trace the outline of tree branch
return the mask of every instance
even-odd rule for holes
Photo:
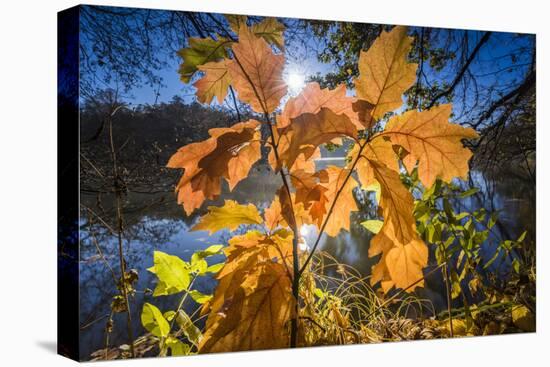
[[[481,48],[489,39],[492,33],[493,32],[485,32],[484,34],[464,64],[459,72],[456,76],[451,85],[445,90],[436,95],[429,105],[428,104],[428,109],[434,106],[437,102],[440,99],[451,94],[454,90],[468,69],[470,65]]]

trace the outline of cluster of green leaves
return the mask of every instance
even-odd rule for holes
[[[529,300],[517,299],[508,296],[493,282],[505,277],[513,286],[524,273],[529,272],[527,261],[517,254],[525,245],[526,232],[522,233],[516,240],[500,239],[495,227],[499,219],[498,211],[490,212],[484,208],[469,211],[465,209],[459,211],[452,205],[479,193],[479,188],[464,189],[454,183],[446,183],[439,179],[429,189],[425,189],[418,178],[418,172],[415,168],[410,174],[401,174],[401,180],[415,197],[414,206],[414,214],[417,225],[417,229],[423,240],[433,248],[437,266],[445,266],[448,272],[448,279],[451,299],[460,299],[464,307],[461,318],[452,322],[455,329],[463,327],[464,335],[474,335],[475,323],[479,324],[480,314],[486,309],[493,309],[501,306],[511,312],[513,324],[523,330],[531,331],[533,322],[524,320],[531,320],[534,314],[523,304],[529,304]],[[373,219],[360,223],[375,235],[379,232],[383,224],[381,220]],[[375,192],[378,201],[381,188],[373,186],[368,189]],[[495,333],[493,329],[477,331],[475,333]],[[492,255],[487,259],[487,253],[492,249]]]
[[[182,294],[178,307],[174,310],[162,311],[153,304],[147,302],[143,305],[141,320],[143,327],[159,340],[159,356],[166,356],[169,351],[172,356],[193,354],[202,336],[200,329],[196,325],[191,316],[186,313],[183,308],[184,302],[190,297],[195,302],[201,305],[209,301],[213,297],[192,288],[196,278],[202,276],[210,276],[220,271],[225,262],[209,265],[206,259],[216,255],[222,254],[223,245],[213,245],[205,249],[195,252],[188,262],[176,256],[157,251],[154,252],[154,265],[148,270],[156,275],[158,282],[153,292],[153,297]]]
[[[464,306],[464,313],[467,326],[473,325],[473,312],[477,307],[470,308],[470,302],[480,296],[483,303],[492,302],[487,295],[491,293],[495,288],[487,274],[492,273],[505,277],[501,267],[505,264],[512,264],[511,269],[516,275],[520,273],[522,262],[515,252],[524,245],[526,232],[522,233],[516,240],[498,240],[500,236],[493,232],[498,221],[498,211],[490,212],[483,208],[471,211],[465,210],[458,212],[452,204],[477,194],[479,190],[475,187],[465,190],[453,183],[445,183],[438,179],[431,188],[423,190],[416,176],[416,171],[412,175],[404,177],[405,182],[413,192],[418,191],[414,212],[418,225],[418,230],[425,242],[435,247],[435,258],[439,266],[445,264],[447,270],[452,299],[460,298]],[[487,260],[486,255],[488,249],[494,249],[491,257]]]
[[[514,271],[519,272],[520,263],[518,258],[514,256],[514,249],[519,248],[525,239],[526,231],[516,240],[504,240],[497,243],[492,257],[487,260],[482,255],[482,246],[489,243],[490,235],[498,220],[498,212],[488,212],[484,207],[471,212],[467,211],[458,212],[454,210],[453,203],[476,194],[479,190],[475,188],[464,190],[452,183],[448,184],[438,180],[432,187],[423,191],[421,197],[415,201],[415,217],[418,222],[418,231],[426,242],[435,246],[435,257],[438,265],[453,262],[455,266],[450,266],[450,277],[452,285],[452,299],[456,298],[462,294],[462,281],[468,281],[468,286],[471,292],[475,293],[480,285],[482,271],[489,270],[498,258],[499,264],[512,263]],[[419,183],[414,174],[408,177],[411,188],[419,190]]]

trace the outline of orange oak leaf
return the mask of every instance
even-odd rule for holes
[[[375,139],[367,143],[363,149],[360,157],[355,166],[358,177],[363,187],[366,187],[373,183],[374,179],[374,172],[370,163],[369,160],[376,161],[383,164],[397,172],[399,171],[398,157],[392,144],[388,137],[388,139],[379,139]],[[357,158],[360,148],[359,144],[355,144],[348,154],[349,160],[353,163]]]
[[[302,170],[308,173],[314,173],[316,168],[315,160],[321,158],[321,153],[319,148],[318,148],[306,159],[304,154],[300,154],[297,158],[292,166],[289,171],[293,172],[297,170]]]
[[[282,225],[284,219],[281,212],[281,205],[278,196],[275,197],[269,207],[266,208],[264,212],[264,222],[266,227],[268,231],[273,232],[278,226]]]
[[[287,265],[292,263],[292,233],[285,230],[279,230],[271,235],[265,235],[258,231],[250,231],[242,235],[232,237],[229,241],[229,245],[225,250],[227,261],[217,276],[219,282],[211,300],[202,306],[202,314],[209,312],[204,336],[199,345],[200,353],[276,348],[287,347],[289,342],[286,324],[290,319],[294,299],[291,292],[290,274]]]
[[[402,105],[402,94],[415,82],[417,65],[406,60],[411,48],[412,38],[407,36],[407,28],[402,26],[396,26],[389,32],[383,31],[367,51],[361,51],[359,59],[359,77],[355,79],[355,85],[357,97],[368,102],[374,106],[371,111],[371,120],[379,120],[386,113],[394,110]]]
[[[284,207],[281,206],[281,195],[285,195],[287,197],[284,190],[278,190],[276,195],[270,206],[264,211],[265,225],[268,230],[273,234],[279,232],[274,230],[280,227],[288,227],[292,217],[291,207],[288,202],[288,199],[284,198],[282,199]],[[296,197],[294,193],[291,194],[292,204],[292,208],[296,222],[297,228],[300,228],[303,224],[312,224],[312,219],[310,213],[312,208],[310,208],[309,212],[305,209],[304,204],[300,202],[296,202]]]
[[[372,285],[382,279],[385,291],[394,286],[405,289],[423,277],[422,269],[427,265],[428,255],[428,249],[417,233],[415,219],[413,215],[414,204],[412,195],[403,185],[397,172],[376,161],[369,161],[376,180],[380,185],[381,191],[379,204],[384,221],[383,225],[379,232],[371,241],[369,252],[370,257],[383,253],[379,263],[373,269]],[[423,281],[421,281],[407,290],[412,292],[416,287],[423,286]]]
[[[242,179],[246,178],[251,167],[261,156],[259,122],[254,119],[243,123],[238,123],[229,128],[217,128],[209,130],[210,138],[202,142],[193,143],[180,148],[169,160],[167,167],[172,168],[183,168],[184,172],[176,188],[178,196],[178,203],[183,205],[185,212],[189,215],[197,208],[201,206],[205,200],[216,198],[221,192],[221,183],[223,178],[227,181],[231,191]]]
[[[251,269],[240,280],[239,285],[226,300],[220,309],[210,311],[208,326],[199,345],[199,353],[238,351],[284,348],[289,346],[289,331],[287,324],[292,315],[294,298],[291,292],[291,283],[284,266],[278,263],[267,261]]]
[[[349,231],[350,227],[350,215],[352,211],[359,211],[353,193],[354,188],[358,185],[356,180],[351,176],[349,176],[350,170],[334,166],[328,166],[322,174],[326,174],[327,180],[323,185],[328,189],[325,194],[327,199],[326,204],[327,211],[333,203],[339,190],[342,190],[335,203],[332,211],[325,227],[325,231],[329,236],[334,237],[343,229]]]
[[[304,113],[318,113],[322,107],[328,108],[336,114],[346,114],[357,129],[364,129],[363,120],[359,117],[366,112],[362,109],[359,109],[360,105],[355,103],[356,99],[346,95],[346,88],[343,84],[332,90],[326,89],[321,89],[318,83],[312,82],[307,84],[298,96],[289,99],[286,104],[281,115],[277,116],[277,128],[283,128],[289,125],[293,119]]]
[[[266,262],[271,262],[275,261],[281,264],[285,264],[284,259],[288,264],[292,264],[292,241],[293,237],[291,232],[281,229],[268,236],[256,230],[249,231],[242,235],[238,235],[233,237],[228,241],[229,245],[224,251],[227,259],[222,269],[218,273],[216,277],[219,283],[212,299],[203,305],[201,313],[203,316],[213,309],[213,313],[220,310],[231,296],[239,287],[247,273],[257,265]],[[216,319],[216,315],[211,315],[207,321],[207,327]]]
[[[281,165],[283,164],[287,167],[292,167],[300,155],[303,154],[305,159],[310,159],[320,145],[327,143],[336,138],[345,137],[357,140],[357,130],[355,126],[345,114],[338,115],[329,109],[323,107],[317,114],[305,113],[293,119],[291,124],[279,131],[278,151]]]
[[[205,73],[203,77],[194,83],[193,86],[198,89],[196,92],[197,98],[201,103],[210,104],[215,97],[219,103],[222,104],[227,94],[228,87],[231,83],[231,79],[226,63],[227,65],[228,60],[222,60],[217,62],[211,62],[198,66],[198,70],[199,70]]]
[[[303,225],[312,223],[312,220],[307,210],[302,202],[297,202],[295,193],[291,193],[290,198],[288,195],[285,188],[282,187],[277,191],[277,195],[281,206],[281,213],[283,220],[281,223],[282,226],[288,226],[292,228],[301,228]]]
[[[256,113],[272,113],[279,105],[281,99],[287,92],[287,87],[282,75],[284,64],[284,55],[275,55],[267,43],[263,38],[257,37],[246,25],[241,25],[239,32],[239,42],[233,45],[234,60],[229,61],[227,64],[234,86],[238,93],[240,99],[249,104]]]
[[[430,188],[438,177],[444,181],[449,182],[454,178],[466,178],[469,170],[468,162],[472,155],[471,151],[463,146],[462,139],[474,139],[479,136],[473,129],[460,126],[449,122],[452,107],[449,103],[423,111],[408,111],[401,115],[392,117],[388,122],[383,132],[373,139],[390,138],[392,143],[403,147],[408,153],[402,161],[410,172],[418,163],[418,172],[419,178],[426,188]]]
[[[289,170],[289,172],[293,172],[297,170],[302,170],[308,173],[314,173],[316,169],[315,161],[322,156],[319,148],[318,148],[306,159],[303,153],[299,155],[292,166]],[[277,164],[275,155],[270,142],[265,144],[269,150],[268,161],[272,169],[275,171],[277,170]]]
[[[291,181],[296,190],[295,195],[295,203],[303,205],[304,209],[308,211],[312,222],[320,227],[327,210],[328,199],[326,193],[329,190],[321,183],[325,183],[329,180],[327,171],[323,170],[317,173],[312,174],[303,170],[297,170],[290,173]]]

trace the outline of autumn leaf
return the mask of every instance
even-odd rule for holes
[[[322,185],[330,180],[329,179],[327,171],[323,170],[317,173],[310,173],[303,170],[295,170],[290,173],[291,181],[296,190],[295,195],[295,203],[303,205],[304,209],[308,211],[313,224],[314,222],[319,228],[328,209],[329,200],[326,194],[328,188]]]
[[[393,145],[389,139],[379,138],[366,143],[361,152],[361,157],[357,158],[358,155],[361,148],[359,144],[355,144],[348,154],[349,160],[351,163],[357,161],[355,165],[356,171],[363,188],[367,187],[375,182],[374,173],[370,161],[376,161],[385,165],[389,168],[397,172],[399,171],[398,157],[396,153]]]
[[[242,179],[246,178],[251,167],[261,156],[261,150],[259,122],[254,119],[243,123],[238,123],[229,128],[217,128],[209,130],[210,138],[202,142],[193,143],[180,148],[169,160],[167,167],[172,168],[184,168],[184,173],[176,188],[178,195],[178,203],[183,204],[185,211],[189,215],[197,208],[201,206],[205,200],[216,198],[221,192],[221,182],[224,178],[228,183],[231,191]]]
[[[304,153],[300,154],[295,161],[292,166],[289,170],[289,172],[293,172],[298,170],[302,170],[309,173],[314,173],[316,169],[315,159],[321,158],[321,153],[319,148],[316,148],[311,155],[306,158]],[[267,142],[265,146],[269,149],[268,160],[271,167],[274,171],[277,171],[277,163],[276,158],[274,152],[272,148],[271,142]]]
[[[225,204],[221,207],[211,206],[208,208],[209,212],[204,216],[200,220],[191,230],[193,231],[202,230],[207,230],[211,234],[222,229],[227,228],[231,231],[233,231],[243,224],[261,224],[263,221],[257,209],[253,204],[241,205],[232,200],[225,200]]]
[[[277,190],[277,196],[281,206],[281,215],[283,220],[279,223],[283,226],[287,226],[291,228],[300,228],[304,225],[313,223],[312,219],[303,202],[296,202],[296,193],[291,193],[290,198],[284,186],[283,186]]]
[[[228,60],[221,60],[223,61],[209,62],[203,65],[198,65],[198,70],[199,70],[205,73],[203,77],[193,84],[193,85],[197,90],[196,94],[198,99],[201,103],[210,104],[215,97],[221,105],[227,95],[227,91],[231,81],[230,75],[226,64]]]
[[[231,30],[235,33],[238,34],[241,25],[245,25],[246,27],[247,21],[247,16],[243,15],[228,14],[224,14],[224,16],[228,22]]]
[[[286,27],[276,19],[271,17],[266,17],[259,23],[252,25],[251,29],[253,33],[257,36],[262,38],[269,43],[274,45],[280,50],[284,50],[284,39],[283,34]]]
[[[209,313],[209,325],[199,345],[199,352],[203,353],[267,349],[284,348],[289,346],[289,331],[287,324],[291,317],[294,299],[291,292],[291,282],[282,264],[270,262],[266,262],[257,266],[246,275],[239,286],[220,310]]]
[[[355,126],[345,114],[336,114],[329,109],[323,107],[317,114],[307,113],[303,114],[293,119],[291,124],[280,131],[280,136],[278,146],[280,161],[287,167],[292,167],[300,155],[303,154],[305,159],[309,159],[315,152],[319,145],[329,142],[336,138],[345,137],[357,140],[357,130]]]
[[[275,45],[279,50],[284,50],[284,40],[283,35],[285,28],[285,26],[274,18],[266,17],[261,22],[254,24],[250,27],[251,31],[258,37],[262,38],[270,44]],[[241,26],[247,26],[247,16],[241,15],[232,15],[226,14],[225,17],[229,23],[231,30],[238,35]]]
[[[241,25],[239,32],[239,42],[233,45],[234,60],[229,61],[227,64],[234,86],[238,93],[240,99],[249,104],[256,113],[271,113],[278,107],[281,99],[287,92],[287,87],[283,79],[282,74],[284,66],[284,55],[275,55],[265,40],[255,35],[248,27]]]
[[[284,219],[283,219],[281,211],[281,205],[278,196],[275,197],[269,207],[266,208],[264,212],[264,222],[267,229],[271,232],[275,230],[279,225],[281,225]]]
[[[350,215],[352,211],[359,211],[353,195],[354,188],[358,186],[357,182],[353,177],[349,176],[350,170],[334,166],[329,166],[324,170],[327,175],[327,181],[324,185],[327,190],[325,194],[327,199],[327,209],[331,206],[340,190],[341,191],[335,203],[324,231],[330,236],[335,238],[342,229],[350,231]]]
[[[399,288],[406,288],[423,277],[422,269],[427,265],[428,255],[428,249],[417,233],[415,219],[413,215],[414,204],[412,195],[403,185],[397,172],[376,161],[369,161],[372,167],[376,181],[380,184],[381,191],[379,204],[384,222],[378,233],[371,241],[368,255],[372,257],[382,253],[382,258],[379,264],[373,270],[372,284],[384,279],[384,286],[386,291],[394,285]],[[408,290],[412,291],[415,287],[423,286],[423,280]]]
[[[180,78],[184,83],[188,83],[198,69],[199,65],[203,65],[213,61],[218,61],[227,57],[226,47],[230,46],[232,42],[223,38],[216,40],[209,38],[189,38],[189,43],[188,47],[178,51],[178,55],[184,59],[179,69]]]
[[[286,324],[290,317],[293,301],[287,264],[292,264],[292,232],[285,229],[279,229],[269,236],[258,231],[250,231],[242,235],[232,237],[229,241],[229,245],[225,250],[227,260],[223,268],[217,275],[218,285],[211,300],[204,304],[201,314],[209,312],[204,337],[199,346],[200,352],[213,352],[288,347],[288,335]],[[267,330],[272,330],[276,335]]]
[[[326,89],[321,89],[317,82],[312,82],[307,84],[298,96],[289,99],[286,104],[281,115],[277,116],[277,128],[283,128],[289,125],[293,119],[304,113],[318,113],[322,107],[326,107],[336,114],[346,114],[357,129],[364,129],[363,121],[360,118],[360,114],[354,110],[355,98],[346,95],[346,88],[343,84],[332,90]]]
[[[359,59],[359,77],[355,79],[355,85],[357,97],[368,102],[374,106],[370,113],[372,122],[380,119],[386,113],[394,110],[402,105],[402,94],[415,82],[417,64],[407,62],[407,58],[411,48],[412,38],[407,36],[407,28],[402,26],[396,26],[389,32],[383,31],[367,51],[361,51]]]
[[[315,173],[316,167],[315,160],[321,158],[321,153],[319,148],[315,149],[311,155],[308,154],[308,158],[306,160],[305,154],[300,154],[297,158],[292,166],[288,171],[293,172],[299,170],[303,170],[304,172],[311,173]],[[274,167],[275,165],[271,166]]]
[[[449,103],[423,111],[408,111],[401,115],[392,117],[388,122],[383,132],[372,140],[390,137],[392,143],[403,147],[408,153],[402,161],[410,172],[418,164],[418,172],[419,178],[426,188],[430,188],[438,177],[449,183],[453,178],[466,178],[469,170],[468,162],[472,154],[470,150],[464,147],[462,143],[462,139],[475,139],[479,135],[472,129],[463,127],[449,122],[452,107]]]

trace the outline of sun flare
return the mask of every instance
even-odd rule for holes
[[[290,72],[289,72],[286,78],[286,82],[289,88],[289,92],[292,94],[297,94],[302,90],[305,85],[305,75],[302,73],[294,71]]]

